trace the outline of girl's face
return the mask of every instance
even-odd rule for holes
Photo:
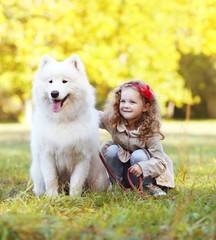
[[[125,118],[128,122],[129,125],[135,123],[140,120],[141,116],[142,118],[142,113],[148,110],[149,106],[149,103],[144,103],[138,91],[132,88],[128,87],[129,88],[123,88],[121,92],[121,96],[119,108],[121,116]]]

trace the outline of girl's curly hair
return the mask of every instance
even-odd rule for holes
[[[142,113],[143,114],[139,130],[140,136],[139,138],[141,141],[149,139],[147,137],[157,134],[161,135],[161,139],[164,139],[164,135],[161,133],[160,128],[160,120],[161,118],[159,106],[155,94],[151,88],[150,87],[151,92],[153,95],[152,99],[149,101],[140,93],[140,91],[138,87],[131,85],[133,84],[137,85],[141,87],[147,84],[145,81],[137,80],[133,80],[123,84],[118,88],[114,90],[114,95],[113,102],[111,102],[109,106],[106,107],[113,109],[112,110],[112,117],[111,119],[113,127],[116,128],[118,124],[119,124],[122,117],[120,114],[119,109],[120,102],[121,96],[121,92],[123,88],[127,88],[131,87],[139,92],[142,99],[145,104],[149,102],[149,107],[147,111]]]

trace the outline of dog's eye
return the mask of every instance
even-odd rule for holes
[[[50,80],[49,83],[52,83],[53,81],[54,80]]]
[[[62,83],[67,83],[68,81],[67,80],[63,80]]]

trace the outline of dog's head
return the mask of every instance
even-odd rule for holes
[[[33,84],[33,99],[36,106],[40,100],[40,104],[48,105],[52,111],[52,112],[56,113],[68,110],[72,113],[79,112],[86,107],[90,107],[94,106],[94,99],[93,88],[88,82],[86,74],[84,65],[77,54],[74,54],[62,62],[58,62],[47,54],[45,54],[42,58],[37,71],[35,77]]]

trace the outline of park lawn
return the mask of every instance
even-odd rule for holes
[[[84,193],[82,197],[73,197],[61,195],[55,200],[35,196],[32,192],[32,185],[29,175],[29,170],[31,159],[29,143],[30,127],[22,124],[0,124],[0,233],[1,239],[100,239],[157,239],[161,240],[174,239],[216,239],[216,121],[162,121],[162,129],[166,137],[163,141],[164,151],[173,159],[174,165],[176,188],[167,192],[167,196],[156,198],[150,197],[144,200],[132,191],[128,193],[114,190],[107,193]],[[101,131],[101,142],[110,138],[106,131]]]

